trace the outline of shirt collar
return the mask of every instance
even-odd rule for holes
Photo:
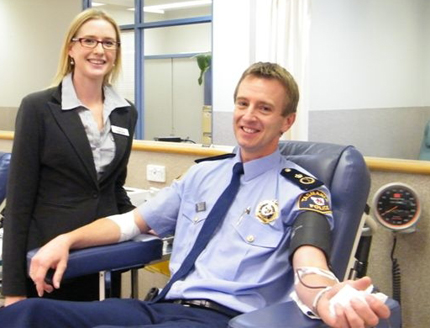
[[[85,107],[78,98],[73,84],[72,78],[72,74],[70,73],[64,77],[62,81],[62,99],[61,104],[62,110],[70,110],[79,107]],[[106,85],[103,87],[104,95],[104,110],[108,115],[116,108],[122,107],[126,107],[130,106],[128,102],[115,91],[112,86]]]
[[[281,155],[279,149],[276,149],[273,153],[264,157],[244,163],[244,177],[245,181],[251,180],[256,177],[264,173],[273,168],[277,168],[281,160]],[[240,152],[238,149],[236,156],[236,161],[241,161],[240,156]]]

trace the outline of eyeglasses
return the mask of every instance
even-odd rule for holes
[[[120,45],[120,42],[118,42],[111,40],[100,40],[102,41],[92,38],[74,38],[70,41],[75,42],[80,42],[80,43],[83,47],[90,48],[94,48],[100,43],[101,43],[103,48],[107,50],[113,50],[117,49]]]

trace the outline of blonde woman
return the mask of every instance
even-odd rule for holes
[[[102,10],[89,9],[80,13],[72,22],[63,44],[58,70],[51,88],[28,95],[22,100],[17,117],[8,188],[3,251],[3,293],[6,305],[37,295],[33,284],[26,276],[26,254],[28,250],[39,247],[58,235],[85,225],[100,217],[130,211],[133,207],[124,188],[137,115],[134,105],[118,95],[111,85],[119,74],[121,63],[121,47],[119,27],[113,19]],[[97,276],[88,276],[63,284],[62,288],[45,297],[72,300],[93,300],[98,298],[98,287]]]

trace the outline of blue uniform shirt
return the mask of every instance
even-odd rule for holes
[[[299,197],[308,192],[301,189],[298,184],[290,181],[279,173],[285,168],[293,168],[308,175],[305,170],[287,160],[277,151],[271,155],[245,163],[239,191],[223,222],[196,261],[194,270],[183,280],[175,282],[165,298],[169,299],[209,299],[242,312],[247,312],[289,299],[289,294],[294,285],[292,268],[288,259],[292,224],[299,213],[310,208],[306,206],[300,206]],[[234,158],[203,162],[190,168],[185,177],[159,192],[155,198],[141,205],[138,209],[150,227],[161,236],[175,234],[173,250],[170,261],[170,269],[172,274],[176,272],[192,247],[205,219],[216,201],[231,180],[233,165],[241,159],[238,153]],[[321,204],[320,195],[329,197],[329,190],[324,186],[320,186],[315,194],[315,204]],[[327,217],[332,227],[333,221],[329,212]]]

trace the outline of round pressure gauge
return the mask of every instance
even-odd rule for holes
[[[403,183],[396,182],[382,186],[375,194],[373,201],[373,214],[376,220],[385,227],[391,230],[398,231],[408,229],[414,226],[419,219],[421,212],[421,204],[417,192],[411,187]]]

